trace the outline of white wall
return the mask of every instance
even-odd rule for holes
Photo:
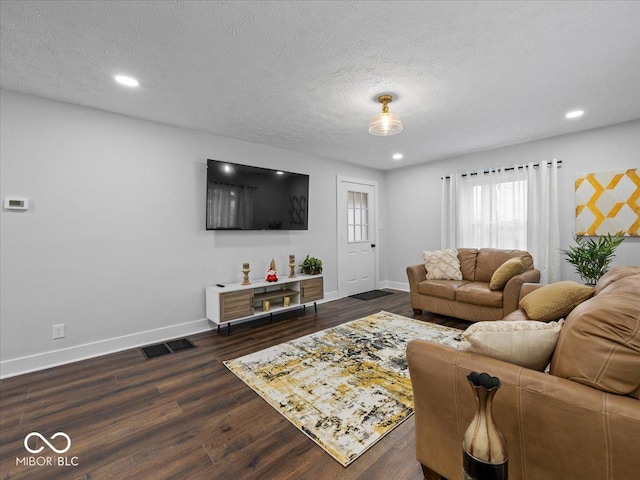
[[[440,248],[441,202],[441,177],[453,173],[535,162],[557,158],[563,162],[559,172],[560,246],[564,249],[573,242],[575,219],[574,184],[576,177],[593,172],[623,171],[630,168],[640,168],[640,119],[608,127],[465,155],[427,164],[395,170],[388,172],[385,178],[387,192],[387,255],[389,284],[401,288],[407,288],[406,266],[421,263],[423,250]],[[640,237],[627,237],[617,251],[617,256],[612,265],[640,265]],[[562,264],[562,278],[579,281],[579,277],[563,259]]]
[[[576,176],[591,172],[621,170],[640,166],[640,121],[481,152],[385,173],[315,156],[240,141],[2,90],[0,94],[0,197],[23,196],[31,200],[31,209],[23,214],[2,210],[0,217],[0,373],[3,377],[208,329],[204,311],[204,286],[241,281],[240,263],[250,261],[255,278],[263,276],[273,256],[282,274],[290,252],[301,260],[308,252],[325,262],[325,293],[329,299],[337,296],[336,255],[336,175],[378,181],[379,219],[385,226],[377,238],[381,286],[406,287],[405,266],[421,262],[421,251],[440,248],[440,177],[449,173],[557,158],[564,161],[560,171],[561,245],[564,249],[572,240],[574,217],[573,183]],[[204,229],[207,157],[310,174],[310,230],[301,232],[209,232]],[[620,248],[615,264],[640,264],[640,238],[627,238]],[[66,338],[52,341],[52,325],[65,323]],[[578,279],[563,261],[563,278]]]
[[[1,211],[0,277],[0,364],[2,377],[208,329],[204,311],[204,286],[242,281],[241,263],[251,262],[253,279],[263,277],[273,256],[281,274],[286,273],[289,253],[301,261],[308,252],[324,260],[325,294],[329,297],[337,295],[336,258],[336,178],[337,174],[379,181],[380,221],[384,221],[384,173],[324,158],[240,141],[2,90],[0,127],[1,159],[0,198],[19,195],[30,199],[31,209],[23,213]],[[296,232],[217,232],[205,230],[206,158],[276,168],[310,175],[309,230]],[[52,341],[52,325],[65,323],[67,337]],[[384,253],[380,248],[380,278],[386,278]]]

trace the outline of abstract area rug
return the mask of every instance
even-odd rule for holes
[[[344,466],[348,465],[385,435],[413,414],[413,394],[406,361],[406,348],[409,341],[417,338],[458,347],[454,337],[460,334],[460,330],[423,322],[387,312],[381,312],[223,363],[286,418]]]

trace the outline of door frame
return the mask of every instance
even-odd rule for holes
[[[337,261],[336,266],[338,289],[338,298],[345,297],[342,274],[340,266],[342,250],[340,226],[339,216],[343,213],[341,210],[342,203],[340,197],[341,184],[344,183],[356,184],[368,186],[373,188],[374,196],[374,200],[373,205],[375,210],[373,221],[370,225],[371,242],[377,246],[373,250],[373,259],[374,289],[378,289],[379,279],[379,264],[378,243],[379,237],[378,233],[379,217],[378,181],[374,180],[350,177],[341,175],[337,175],[336,180],[336,239],[337,243],[336,254]]]

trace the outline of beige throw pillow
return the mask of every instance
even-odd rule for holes
[[[511,278],[521,273],[522,273],[524,267],[520,258],[511,258],[503,263],[493,274],[491,278],[489,287],[491,291],[503,290],[506,285]]]
[[[564,281],[545,285],[533,291],[522,298],[519,305],[526,313],[530,320],[544,321],[555,320],[562,317],[566,317],[576,306],[593,296],[595,289],[572,281]]]
[[[453,248],[434,251],[424,251],[423,256],[427,273],[427,280],[433,280],[437,279],[444,280],[462,280],[463,278],[460,268],[457,249]]]
[[[545,323],[537,321],[497,321],[479,322],[472,325],[462,334],[461,349],[491,357],[527,368],[542,371],[548,365],[557,343],[561,328],[565,320],[561,319],[557,322]]]

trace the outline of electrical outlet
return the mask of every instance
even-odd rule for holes
[[[65,336],[65,324],[59,324],[53,326],[53,339],[57,339],[64,338]]]

